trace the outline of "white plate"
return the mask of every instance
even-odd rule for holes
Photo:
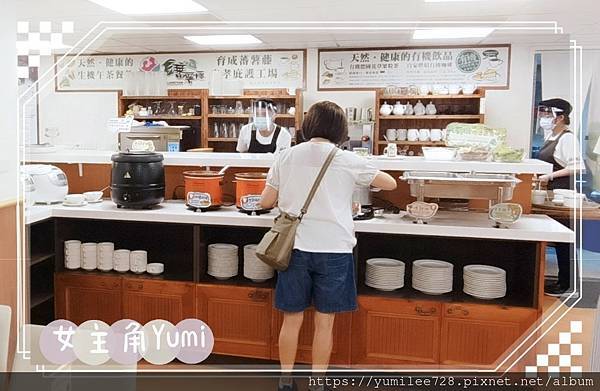
[[[390,267],[398,268],[399,267],[405,267],[405,263],[399,260],[388,258],[371,258],[366,261],[367,265],[372,266],[389,268]]]
[[[505,275],[506,271],[503,269],[497,267],[486,265],[467,265],[462,269],[466,272],[471,272],[476,274],[493,275]]]
[[[444,269],[451,269],[453,268],[453,264],[448,262],[439,260],[421,259],[422,260],[417,260],[413,261],[413,268],[418,267],[418,268],[423,267],[423,268]]]
[[[86,201],[91,204],[100,203],[104,200],[102,199],[98,200],[92,201]]]
[[[79,204],[64,202],[62,204],[63,206],[74,207],[82,207],[88,205],[88,202],[86,201],[81,202],[83,203],[77,203]]]

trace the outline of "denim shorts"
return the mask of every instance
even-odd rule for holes
[[[355,279],[354,272],[354,262],[352,253],[321,253],[307,252],[295,249],[292,254],[289,266],[285,271],[278,272],[275,296],[275,308],[285,312],[301,312],[312,305],[321,313],[332,313],[352,311],[357,308]]]

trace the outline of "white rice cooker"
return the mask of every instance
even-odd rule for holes
[[[33,164],[31,165],[25,165],[21,166],[21,173],[30,177],[33,182],[33,190],[28,195],[32,198],[34,203],[49,204],[63,202],[65,197],[68,193],[68,185],[67,178],[63,171],[56,167],[51,165]]]

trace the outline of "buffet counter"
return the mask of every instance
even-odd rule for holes
[[[422,157],[407,157],[388,158],[384,156],[375,156],[371,158],[380,170],[395,171],[421,170],[426,171],[467,172],[521,174],[548,174],[552,172],[551,164],[534,159],[527,159],[519,163],[482,162],[472,161],[436,161],[426,160]],[[274,154],[244,153],[216,153],[194,152],[163,152],[165,166],[208,166],[221,167],[225,166],[238,167],[267,168],[271,166],[274,158]],[[97,164],[111,164],[111,155],[115,153],[111,151],[87,150],[71,149],[48,153],[26,153],[25,160],[29,162],[42,163]]]
[[[441,211],[427,224],[414,224],[410,218],[394,214],[388,214],[374,219],[355,222],[355,232],[360,233],[377,233],[426,236],[458,237],[507,240],[532,241],[573,242],[573,232],[554,220],[544,215],[523,215],[511,228],[495,228],[486,213],[464,212],[445,212]],[[224,207],[219,210],[204,212],[194,212],[186,208],[182,201],[167,201],[149,210],[120,209],[112,202],[106,200],[100,203],[77,207],[58,205],[35,205],[26,211],[26,223],[31,224],[52,217],[86,219],[128,221],[172,223],[227,226],[270,227],[276,214],[275,210],[258,216],[242,214],[234,207]]]

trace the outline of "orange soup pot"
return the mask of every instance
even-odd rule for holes
[[[236,205],[238,208],[242,208],[242,197],[249,196],[260,196],[264,190],[266,183],[267,175],[266,173],[253,172],[249,173],[241,173],[235,174],[236,192]]]
[[[222,188],[224,175],[216,171],[183,171],[184,181],[186,205],[193,208],[219,208],[223,203],[223,192]]]

